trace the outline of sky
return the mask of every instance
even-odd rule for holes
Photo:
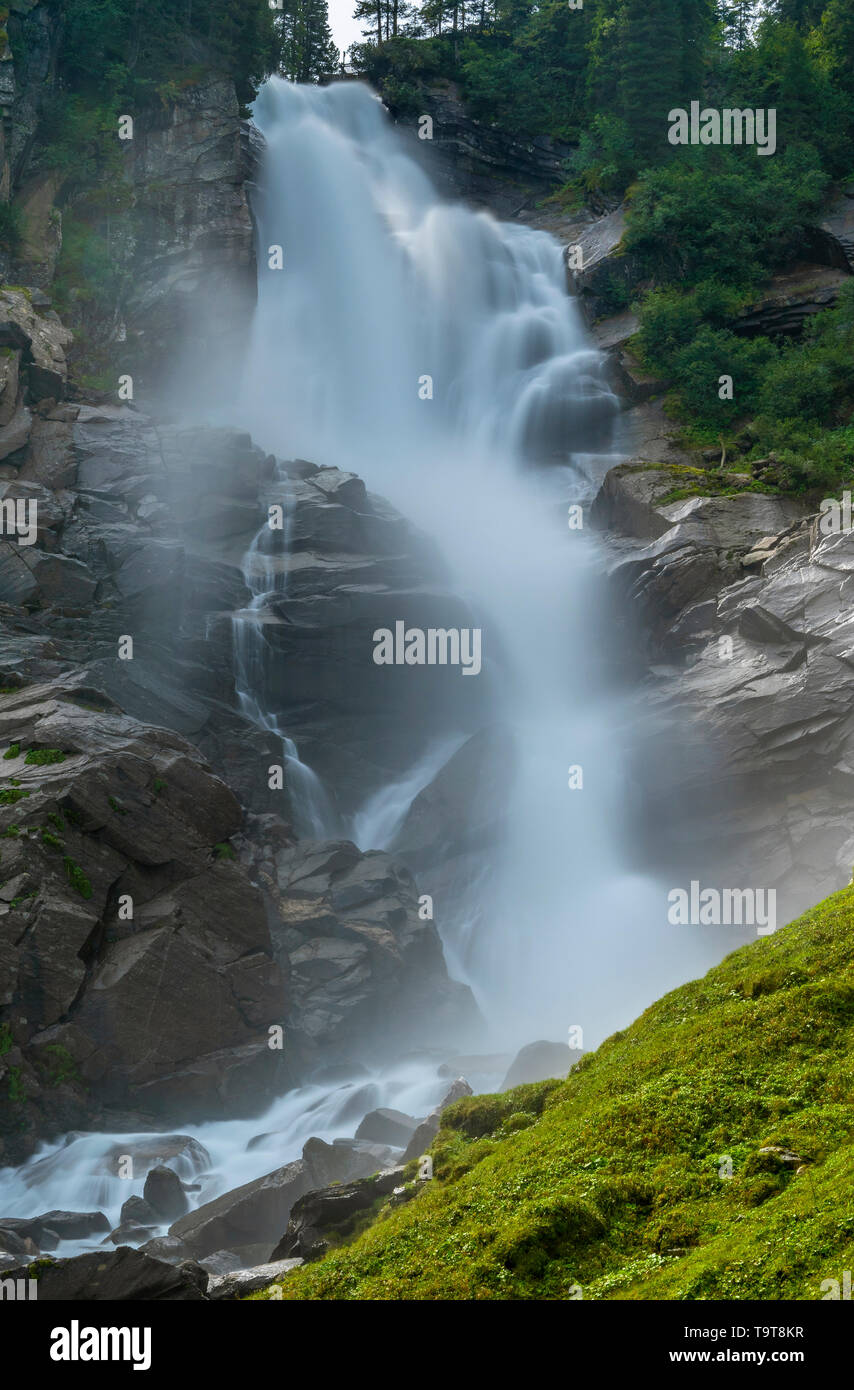
[[[339,49],[348,49],[353,42],[362,40],[362,22],[353,19],[352,14],[356,4],[356,0],[328,0],[329,21],[335,41]]]

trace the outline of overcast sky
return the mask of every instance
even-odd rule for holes
[[[339,49],[348,49],[353,42],[361,40],[362,22],[352,19],[352,13],[356,5],[356,0],[328,0],[329,21],[335,41]]]

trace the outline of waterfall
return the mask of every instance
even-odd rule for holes
[[[282,560],[288,548],[290,508],[286,479],[277,471],[276,501],[281,508],[285,524],[281,529],[261,526],[244,558],[242,574],[252,598],[247,608],[234,614],[232,625],[236,692],[241,710],[251,722],[280,740],[296,831],[300,836],[321,839],[333,836],[338,828],[338,821],[330,799],[315,772],[300,760],[295,743],[280,727],[277,718],[263,703],[264,676],[268,657],[264,624],[274,620],[269,605],[287,591],[287,572]]]
[[[631,745],[634,707],[610,679],[602,555],[589,529],[570,529],[569,508],[587,504],[608,464],[617,405],[566,284],[561,248],[546,234],[442,201],[402,145],[374,93],[356,82],[306,89],[272,78],[259,93],[255,117],[267,140],[258,198],[259,292],[251,346],[237,406],[223,403],[223,419],[242,424],[271,453],[354,471],[438,543],[452,582],[484,632],[484,664],[498,688],[494,725],[508,730],[505,836],[498,852],[482,860],[438,921],[451,971],[472,986],[492,1031],[488,1044],[504,1052],[539,1037],[566,1040],[570,1029],[590,1049],[661,993],[719,958],[719,941],[667,924],[666,888],[626,868],[626,753]],[[457,727],[426,749],[414,743],[410,770],[367,798],[348,825],[335,816],[334,789],[323,788],[265,702],[271,652],[264,634],[286,585],[287,523],[280,533],[262,525],[243,562],[250,604],[234,618],[235,681],[246,717],[281,741],[299,834],[348,834],[364,849],[391,846],[413,800],[460,747]],[[423,1057],[333,1086],[305,1086],[279,1099],[262,1118],[189,1126],[213,1160],[198,1176],[201,1202],[298,1156],[305,1139],[352,1133],[364,1112],[380,1104],[424,1115],[448,1087]],[[72,1136],[46,1146],[18,1171],[1,1173],[5,1213],[28,1215],[51,1208],[100,1206],[117,1222],[121,1201],[142,1188],[105,1178],[103,1157],[133,1135]],[[288,516],[289,480],[281,471],[270,492]],[[499,1074],[470,1078],[483,1090],[500,1085]]]
[[[568,508],[589,500],[608,465],[618,406],[567,285],[561,247],[545,233],[443,201],[404,147],[375,94],[357,82],[312,89],[272,78],[260,92],[254,116],[267,141],[257,204],[259,263],[258,303],[241,395],[241,423],[270,451],[356,472],[438,542],[457,591],[476,615],[500,689],[498,717],[511,733],[517,771],[507,793],[505,844],[468,890],[461,890],[439,924],[451,967],[472,986],[501,1046],[582,1029],[585,1046],[594,1045],[657,994],[714,958],[714,948],[668,926],[663,887],[627,870],[625,756],[631,740],[632,705],[606,675],[609,640],[600,551],[588,529],[570,529]],[[430,754],[414,748],[411,773],[371,798],[346,831],[365,848],[389,844],[413,797],[450,754],[439,745]]]

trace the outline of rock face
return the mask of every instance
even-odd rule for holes
[[[367,493],[361,479],[335,469],[316,470],[295,463],[287,488],[290,528],[287,554],[274,555],[268,563],[288,589],[264,610],[264,646],[255,673],[262,706],[295,738],[302,758],[322,776],[342,814],[355,811],[372,791],[406,774],[422,752],[445,735],[450,723],[471,732],[483,723],[493,695],[488,666],[474,679],[465,679],[457,666],[378,665],[374,660],[374,632],[383,628],[393,632],[398,621],[423,630],[479,626],[470,611],[447,587],[443,570],[432,545],[380,497]],[[490,651],[489,631],[484,629],[484,652]],[[281,669],[289,671],[287,684],[280,680]]]
[[[700,470],[624,464],[609,471],[591,510],[593,524],[642,544],[621,551],[613,566],[613,580],[623,596],[628,598],[633,618],[640,618],[647,646],[659,654],[681,643],[685,628],[705,620],[704,603],[712,599],[724,585],[743,576],[742,560],[764,536],[775,534],[802,518],[809,508],[801,500],[747,491],[723,496],[694,496],[668,502],[670,494],[704,483]],[[736,487],[749,481],[739,475],[716,473],[716,482]]]
[[[20,1071],[22,1089],[47,1101],[53,1087],[83,1087],[96,1103],[135,1107],[159,1115],[208,1113],[221,1103],[244,1111],[284,1080],[277,1055],[267,1047],[267,1026],[281,1022],[284,1001],[261,896],[236,862],[217,860],[213,849],[240,828],[241,810],[231,791],[210,772],[195,749],[173,734],[141,726],[127,717],[90,709],[77,691],[42,685],[5,697],[0,715],[0,740],[6,749],[0,821],[3,833],[0,933],[4,941],[2,995],[5,1018],[16,1047],[0,1064]]]
[[[695,878],[714,867],[718,883],[776,891],[778,926],[850,880],[854,849],[849,812],[854,748],[850,698],[850,586],[854,563],[854,539],[850,530],[827,536],[798,500],[748,495],[659,506],[654,493],[665,479],[621,468],[607,478],[595,510],[623,536],[658,537],[641,550],[627,550],[623,538],[613,577],[629,600],[628,625],[648,631],[646,654],[653,664],[641,690],[650,712],[635,776],[648,797],[645,820],[656,829],[643,849],[650,864],[680,858]]]
[[[284,726],[344,767],[336,789],[342,802],[387,763],[406,767],[413,753],[407,709],[395,704],[395,680],[382,685],[386,705],[370,731],[358,712],[369,704],[373,628],[379,611],[400,613],[410,588],[430,574],[431,553],[407,524],[350,475],[296,463],[277,484],[275,462],[238,431],[178,429],[120,407],[35,402],[28,442],[7,463],[6,496],[34,512],[32,545],[13,534],[0,538],[0,729],[5,779],[0,791],[0,933],[8,945],[0,972],[0,1007],[14,1047],[0,1057],[0,1068],[16,1100],[2,1134],[5,1158],[24,1154],[36,1131],[76,1127],[106,1104],[139,1111],[158,1120],[250,1111],[294,1080],[294,1066],[388,1028],[401,1045],[472,1018],[470,995],[449,982],[435,926],[418,915],[418,893],[409,871],[386,856],[362,856],[351,843],[294,847],[288,790],[271,790],[267,770],[282,761],[281,740],[251,721],[236,694],[236,628],[250,598],[241,563],[266,514],[268,496],[293,493],[290,597],[275,604],[250,673],[262,704],[269,698]],[[441,626],[462,616],[452,597],[414,587],[413,608],[441,610]],[[266,1044],[273,1025],[288,1034],[287,1062]],[[429,680],[414,699],[429,707]]]
[[[511,136],[471,117],[460,97],[458,85],[448,81],[438,81],[420,91],[421,111],[433,119],[433,139],[429,141],[417,138],[417,119],[408,114],[398,114],[391,103],[400,130],[411,146],[410,153],[423,163],[441,195],[489,208],[505,220],[530,207],[566,181],[566,162],[572,148],[546,136]]]
[[[119,176],[111,169],[109,187],[96,188],[82,221],[82,234],[107,240],[118,290],[96,282],[93,294],[74,306],[75,322],[103,351],[97,366],[103,367],[113,346],[116,373],[132,372],[137,385],[157,392],[167,388],[181,350],[182,391],[191,390],[191,369],[196,366],[216,396],[215,371],[230,371],[243,345],[255,299],[254,236],[246,186],[254,172],[258,137],[242,118],[233,80],[213,69],[180,86],[166,100],[154,100],[134,110],[134,138],[122,143],[124,168]],[[82,192],[67,174],[33,167],[34,142],[43,108],[58,91],[57,60],[63,17],[54,5],[14,3],[9,21],[14,60],[8,46],[0,64],[0,95],[5,116],[0,148],[0,194],[5,200],[14,192],[23,234],[12,266],[2,265],[14,281],[50,290],[62,245],[64,216],[75,216]],[[113,196],[108,228],[104,218],[103,193]],[[76,356],[87,371],[90,365],[82,345]],[[69,191],[74,193],[74,205],[68,213]],[[222,350],[215,362],[211,344]]]
[[[469,990],[448,980],[440,941],[433,922],[420,917],[417,888],[409,871],[387,853],[361,853],[351,842],[307,842],[278,852],[273,863],[263,863],[257,874],[275,911],[273,934],[290,982],[290,1023],[306,1063],[329,1057],[369,1055],[373,1044],[385,1050],[396,1041],[424,1042],[448,1030],[456,1035],[473,1024],[476,1016]]]
[[[254,237],[246,187],[254,167],[247,125],[241,121],[238,99],[231,79],[211,74],[180,92],[165,110],[146,113],[126,151],[126,175],[133,190],[132,224],[134,235],[130,293],[124,307],[128,344],[125,351],[136,364],[141,385],[154,390],[165,387],[163,369],[176,370],[176,362],[168,350],[180,345],[185,362],[209,373],[212,368],[210,344],[226,346],[220,368],[231,367],[241,351],[255,299]]]

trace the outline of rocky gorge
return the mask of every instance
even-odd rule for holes
[[[218,343],[204,390],[246,345],[256,268],[250,194],[260,145],[227,81],[194,83],[140,130],[125,158],[132,200],[111,231],[124,269],[121,294],[57,315],[50,298],[61,238],[43,182],[33,183],[27,251],[7,268],[24,286],[1,290],[0,505],[37,519],[33,545],[7,530],[0,544],[0,935],[0,1162],[38,1181],[73,1160],[96,1185],[130,1155],[138,1193],[121,1202],[118,1217],[93,1209],[0,1217],[0,1259],[14,1279],[38,1256],[42,1298],[230,1300],[269,1286],[355,1232],[381,1210],[416,1200],[430,1176],[414,1168],[437,1135],[440,1114],[469,1094],[565,1075],[581,1055],[560,1042],[514,1059],[478,1054],[483,1025],[470,988],[453,977],[440,937],[444,908],[503,840],[509,752],[495,693],[502,664],[454,698],[458,747],[418,790],[388,846],[360,848],[353,830],[360,808],[411,768],[413,724],[425,749],[448,732],[447,686],[430,674],[405,691],[379,675],[362,633],[393,624],[403,607],[418,626],[464,627],[474,620],[434,542],[347,466],[275,457],[234,426],[187,424],[175,407],[174,380],[191,395],[201,344]],[[574,289],[608,358],[610,385],[623,404],[616,463],[583,498],[625,637],[628,673],[646,724],[633,771],[651,833],[635,850],[647,866],[686,862],[739,883],[761,865],[789,917],[849,879],[854,848],[847,822],[850,722],[847,706],[849,535],[823,536],[811,502],[755,489],[753,475],[717,467],[683,448],[631,353],[632,319],[597,320],[596,274],[615,271],[620,212],[562,230],[547,211],[541,226],[597,248]],[[562,153],[546,143],[518,150],[478,137],[457,107],[437,106],[457,149],[447,187],[513,215],[516,183],[525,186],[523,225],[538,226],[537,197],[551,188]],[[267,724],[253,717],[235,684],[236,650],[254,595],[246,558],[273,502],[288,511],[287,547],[272,557],[281,584],[263,610],[264,664],[253,673]],[[265,1174],[246,1180],[205,1147],[203,1127],[212,1117],[276,1122],[276,1101],[310,1087],[318,1129],[295,1150],[292,1118],[248,1138]],[[850,273],[848,205],[833,206],[822,245],[831,275],[756,309],[791,330]],[[288,757],[270,719],[333,795],[328,835],[306,837],[284,768]],[[93,336],[134,376],[144,408],[93,385]],[[375,1069],[412,1060],[431,1069],[431,1084],[399,1082],[408,1110],[386,1104]],[[83,1154],[91,1134],[132,1136]]]

